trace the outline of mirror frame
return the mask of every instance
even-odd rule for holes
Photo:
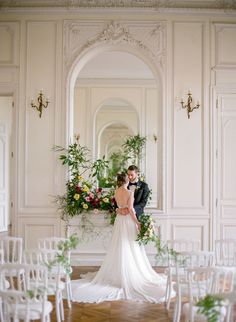
[[[161,120],[160,125],[159,141],[158,150],[159,160],[157,168],[157,173],[158,177],[157,182],[157,188],[158,194],[155,207],[153,204],[151,208],[156,210],[156,212],[165,212],[166,206],[166,198],[165,194],[166,190],[166,172],[164,166],[166,163],[166,147],[165,143],[166,139],[166,129],[164,126],[166,118],[166,109],[164,112],[163,108],[166,104],[163,93],[165,92],[165,86],[164,75],[161,63],[154,63],[151,57],[151,53],[147,49],[145,52],[136,47],[131,44],[125,42],[116,44],[107,42],[108,43],[97,44],[93,44],[93,46],[83,49],[75,58],[69,69],[65,78],[66,80],[66,94],[65,98],[66,108],[66,141],[67,145],[72,141],[73,135],[73,113],[74,89],[76,81],[80,71],[91,59],[104,52],[111,51],[123,51],[135,55],[145,63],[153,73],[156,83],[159,111]],[[142,134],[142,128],[140,128],[141,136]]]

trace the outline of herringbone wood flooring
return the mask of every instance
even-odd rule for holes
[[[167,312],[163,304],[140,303],[136,302],[126,301],[117,301],[105,302],[98,304],[92,304],[72,303],[72,308],[68,309],[66,301],[64,299],[65,317],[65,322],[134,322],[166,322],[172,320],[172,310],[169,312]],[[98,267],[74,267],[72,279],[78,279],[80,274],[89,271],[98,270]],[[51,318],[51,322],[56,322],[55,310],[54,310]],[[53,297],[48,299],[54,303]]]

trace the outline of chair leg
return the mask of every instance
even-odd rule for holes
[[[55,297],[56,312],[57,322],[61,322],[60,306],[60,303],[58,294],[56,294]]]
[[[3,313],[2,302],[0,298],[0,321],[4,321],[3,318]]]
[[[169,276],[167,280],[166,295],[166,309],[168,310],[170,309],[171,293],[172,287],[172,283],[170,278]]]
[[[225,322],[230,322],[231,313],[232,309],[232,305],[230,303],[227,308],[226,319],[225,317]]]
[[[177,295],[174,308],[173,322],[178,322],[180,321],[181,309],[181,296]]]
[[[177,308],[177,300],[176,298],[174,305],[173,319],[173,322],[176,322]]]
[[[72,292],[71,281],[70,277],[68,277],[68,283],[69,289],[70,299],[73,303],[74,301]]]
[[[63,300],[61,296],[60,303],[60,312],[61,320],[64,321],[64,311]]]

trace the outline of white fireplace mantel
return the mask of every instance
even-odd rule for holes
[[[72,252],[71,258],[73,266],[100,266],[106,254],[111,239],[113,226],[110,223],[110,216],[105,212],[100,211],[95,214],[93,213],[86,213],[76,216],[69,220],[66,231],[68,237],[72,234],[77,234],[79,241],[78,247],[74,250]],[[150,260],[153,265],[155,264],[155,249],[152,244],[145,247]],[[81,220],[83,215],[86,219],[87,223]]]

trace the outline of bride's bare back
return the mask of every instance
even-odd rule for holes
[[[119,187],[115,192],[115,197],[117,204],[119,208],[131,208],[129,207],[130,205],[133,209],[133,204],[134,200],[133,193],[129,190],[122,187]]]
[[[139,230],[140,228],[140,224],[137,219],[133,206],[134,200],[134,193],[126,188],[122,187],[119,187],[115,192],[115,199],[119,208],[127,208],[129,213],[134,221],[137,225],[138,227]],[[126,212],[125,214],[121,213],[119,214],[126,215]]]

